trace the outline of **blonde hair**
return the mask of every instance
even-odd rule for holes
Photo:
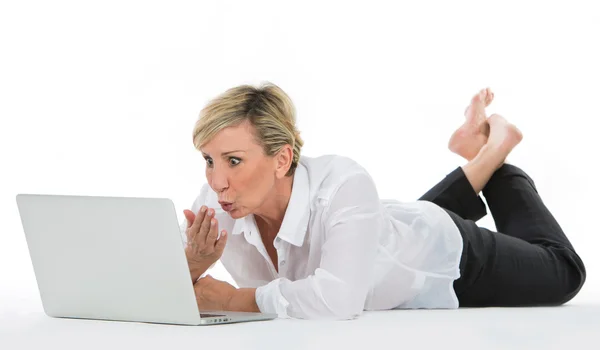
[[[254,136],[257,144],[261,145],[265,155],[272,156],[278,152],[287,144],[291,145],[293,150],[293,161],[285,176],[292,176],[298,164],[303,143],[296,125],[295,108],[289,96],[278,86],[269,82],[265,82],[257,87],[246,84],[231,88],[210,101],[201,111],[193,130],[193,143],[195,148],[199,150],[202,146],[208,142],[221,130],[228,127],[239,125],[248,120],[255,130]]]

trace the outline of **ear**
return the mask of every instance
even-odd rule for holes
[[[284,178],[291,166],[293,159],[293,149],[289,144],[285,144],[275,157],[276,165],[276,177],[279,179]]]

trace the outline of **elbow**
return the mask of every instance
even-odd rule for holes
[[[320,301],[322,305],[320,308],[323,312],[323,317],[338,320],[348,320],[356,318],[363,314],[365,302],[368,294],[369,285],[362,280],[350,281],[344,280],[328,274],[326,281],[323,278],[315,287],[316,294],[320,296]],[[328,271],[320,270],[318,274],[324,274]]]
[[[364,310],[364,302],[365,298],[360,297],[355,291],[350,290],[347,286],[344,290],[340,290],[329,298],[326,302],[328,309],[330,313],[328,318],[339,320],[350,320],[361,316]]]
[[[364,308],[364,303],[350,302],[350,301],[338,306],[338,307],[333,310],[333,318],[337,320],[350,320],[355,319],[362,315]]]

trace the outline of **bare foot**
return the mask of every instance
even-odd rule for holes
[[[510,123],[503,117],[497,114],[492,114],[487,120],[490,126],[490,133],[486,147],[498,154],[500,160],[498,168],[504,163],[506,158],[516,145],[520,143],[523,137],[522,133],[515,125]]]
[[[466,120],[464,124],[453,133],[449,141],[448,146],[450,151],[457,154],[470,161],[475,157],[486,142],[489,136],[489,125],[485,113],[485,108],[493,101],[494,95],[490,88],[486,88],[479,91],[472,99],[470,105],[466,108],[465,113]]]
[[[465,111],[466,123],[477,126],[481,127],[483,129],[487,129],[487,136],[489,136],[489,128],[482,125],[487,122],[487,118],[485,114],[485,108],[490,105],[494,98],[494,94],[489,87],[484,89],[480,90],[478,94],[474,95],[469,106],[468,105]]]

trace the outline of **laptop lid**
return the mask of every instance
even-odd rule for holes
[[[45,313],[53,317],[64,317],[179,324],[200,324],[200,318],[173,202],[165,198],[151,198],[22,194],[17,194],[16,199]]]

